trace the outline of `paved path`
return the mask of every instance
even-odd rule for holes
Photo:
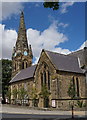
[[[14,107],[7,105],[3,105],[1,110],[1,107],[0,109],[0,113],[5,113],[18,114],[30,114],[37,115],[35,114],[39,115],[37,114],[42,115],[72,115],[72,112],[70,111],[56,111],[58,110],[53,111],[49,111],[39,110],[34,110],[29,108],[23,107],[21,107],[17,106],[19,107],[15,106]],[[86,113],[85,111],[74,111],[74,115],[78,116],[79,117],[85,117]]]

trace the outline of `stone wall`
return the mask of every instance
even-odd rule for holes
[[[30,95],[32,91],[32,89],[34,86],[36,91],[37,97],[38,101],[39,99],[38,107],[43,108],[44,106],[44,98],[39,95],[41,91],[42,87],[41,76],[42,75],[44,81],[46,79],[47,80],[43,82],[45,83],[48,90],[51,94],[49,96],[49,107],[52,107],[52,100],[56,100],[54,104],[55,104],[55,107],[60,109],[63,108],[68,109],[70,104],[71,99],[67,92],[69,88],[70,84],[70,83],[74,77],[75,86],[76,90],[77,88],[76,78],[78,78],[79,92],[79,97],[81,98],[85,98],[85,83],[86,83],[85,79],[85,75],[83,74],[67,72],[56,70],[56,69],[55,65],[53,65],[49,57],[45,51],[42,51],[40,58],[36,67],[35,74],[34,73],[34,78],[26,80],[22,80],[18,82],[13,83],[11,86],[11,92],[14,87],[17,87],[15,88],[20,89],[21,86],[25,86],[23,87],[28,91],[29,95],[29,99],[31,99],[29,102],[29,106],[33,107],[31,106],[33,105],[32,103],[32,97]],[[47,78],[44,78],[44,72],[46,77]],[[50,89],[49,86],[49,81],[50,83]],[[49,71],[49,76],[48,74]],[[13,100],[12,96],[11,97]],[[76,100],[75,101],[76,103]]]
[[[49,70],[50,74],[50,90],[49,90],[51,93],[52,89],[52,85],[51,81],[52,83],[51,79],[51,75],[52,75],[56,72],[55,68],[52,64],[45,52],[43,52],[42,51],[41,56],[38,63],[35,73],[35,83],[36,89],[38,94],[41,92],[41,73],[44,73],[45,70],[47,78],[46,81],[46,85],[48,89],[48,75],[47,73]],[[39,98],[39,102],[38,106],[40,107],[44,107],[44,101],[42,97],[41,99],[38,95]],[[52,96],[49,96],[49,104],[51,107],[51,102],[50,102],[52,98]]]
[[[12,92],[15,87],[17,90],[20,90],[21,87],[24,87],[25,91],[26,90],[29,97],[28,99],[30,99],[28,104],[31,106],[32,106],[32,99],[31,101],[32,97],[31,99],[31,94],[34,83],[34,79],[32,77],[31,79],[23,80],[13,83],[10,85],[11,89],[11,102],[13,105],[14,96],[13,98]],[[17,94],[17,100],[19,100],[19,96]]]
[[[55,66],[52,63],[50,59],[45,52],[45,51],[41,53],[41,56],[39,60],[38,65],[36,69],[35,76],[35,84],[37,91],[38,95],[41,91],[41,73],[43,73],[45,71],[49,71],[50,73],[50,89],[51,95],[49,97],[49,106],[52,107],[52,101],[50,100],[55,99],[61,99],[61,101],[58,101],[56,105],[56,107],[63,107],[68,106],[69,102],[65,100],[65,101],[63,100],[62,102],[62,99],[70,99],[70,98],[67,92],[70,85],[70,82],[74,76],[75,81],[75,85],[76,83],[76,78],[78,78],[79,84],[79,97],[84,98],[85,98],[85,75],[76,73],[65,72],[56,70]],[[44,107],[44,100],[38,96],[39,98],[39,107]],[[48,86],[48,82],[46,82],[47,87]],[[46,80],[48,81],[48,77]],[[74,86],[77,87],[76,85]]]

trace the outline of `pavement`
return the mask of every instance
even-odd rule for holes
[[[14,114],[27,114],[40,115],[72,115],[72,111],[65,111],[53,110],[55,111],[43,110],[31,109],[28,107],[14,106],[6,105],[0,105],[0,113]],[[87,111],[74,111],[74,115],[80,117],[85,117],[87,112]]]

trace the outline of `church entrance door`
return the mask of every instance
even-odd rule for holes
[[[44,108],[48,108],[49,106],[49,98],[44,98]]]

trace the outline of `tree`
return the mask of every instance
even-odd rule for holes
[[[10,104],[11,102],[11,90],[9,86],[7,93],[6,91],[6,95],[8,98]]]
[[[18,96],[21,101],[21,104],[23,99],[23,106],[24,104],[24,100],[27,95],[28,95],[26,89],[25,91],[24,87],[21,87],[18,92]]]
[[[12,68],[12,61],[7,59],[3,59],[1,60],[2,64],[2,69],[1,67],[2,73],[2,93],[3,103],[5,103],[5,96],[7,92],[10,80],[11,80]]]
[[[12,92],[13,97],[15,101],[15,105],[16,103],[18,92],[17,88],[14,88]]]
[[[31,93],[31,97],[33,101],[33,106],[37,106],[37,104],[36,100],[38,95],[35,87],[33,87]]]
[[[46,86],[47,85],[43,85],[40,93],[38,94],[43,98],[48,98],[50,95],[51,94],[48,90]]]
[[[45,8],[52,8],[54,10],[58,10],[59,8],[59,2],[58,1],[56,2],[46,2],[46,0],[45,1],[43,4]]]
[[[51,93],[49,92],[46,86],[47,85],[43,85],[40,93],[39,92],[40,98],[41,96],[44,100],[44,107],[48,107],[49,105],[49,97]]]
[[[70,85],[67,92],[69,96],[69,98],[70,96],[72,100],[71,99],[72,102],[71,109],[72,107],[72,118],[74,118],[74,108],[73,110],[74,106],[74,101],[72,101],[76,96],[76,93],[74,81],[74,76],[72,80],[70,80]]]
[[[67,92],[69,96],[70,97],[72,98],[70,99],[74,99],[76,97],[76,93],[75,86],[73,83],[73,80],[71,80],[70,83],[70,85]]]
[[[84,107],[84,105],[83,101],[78,100],[77,102],[77,106],[80,108]]]

